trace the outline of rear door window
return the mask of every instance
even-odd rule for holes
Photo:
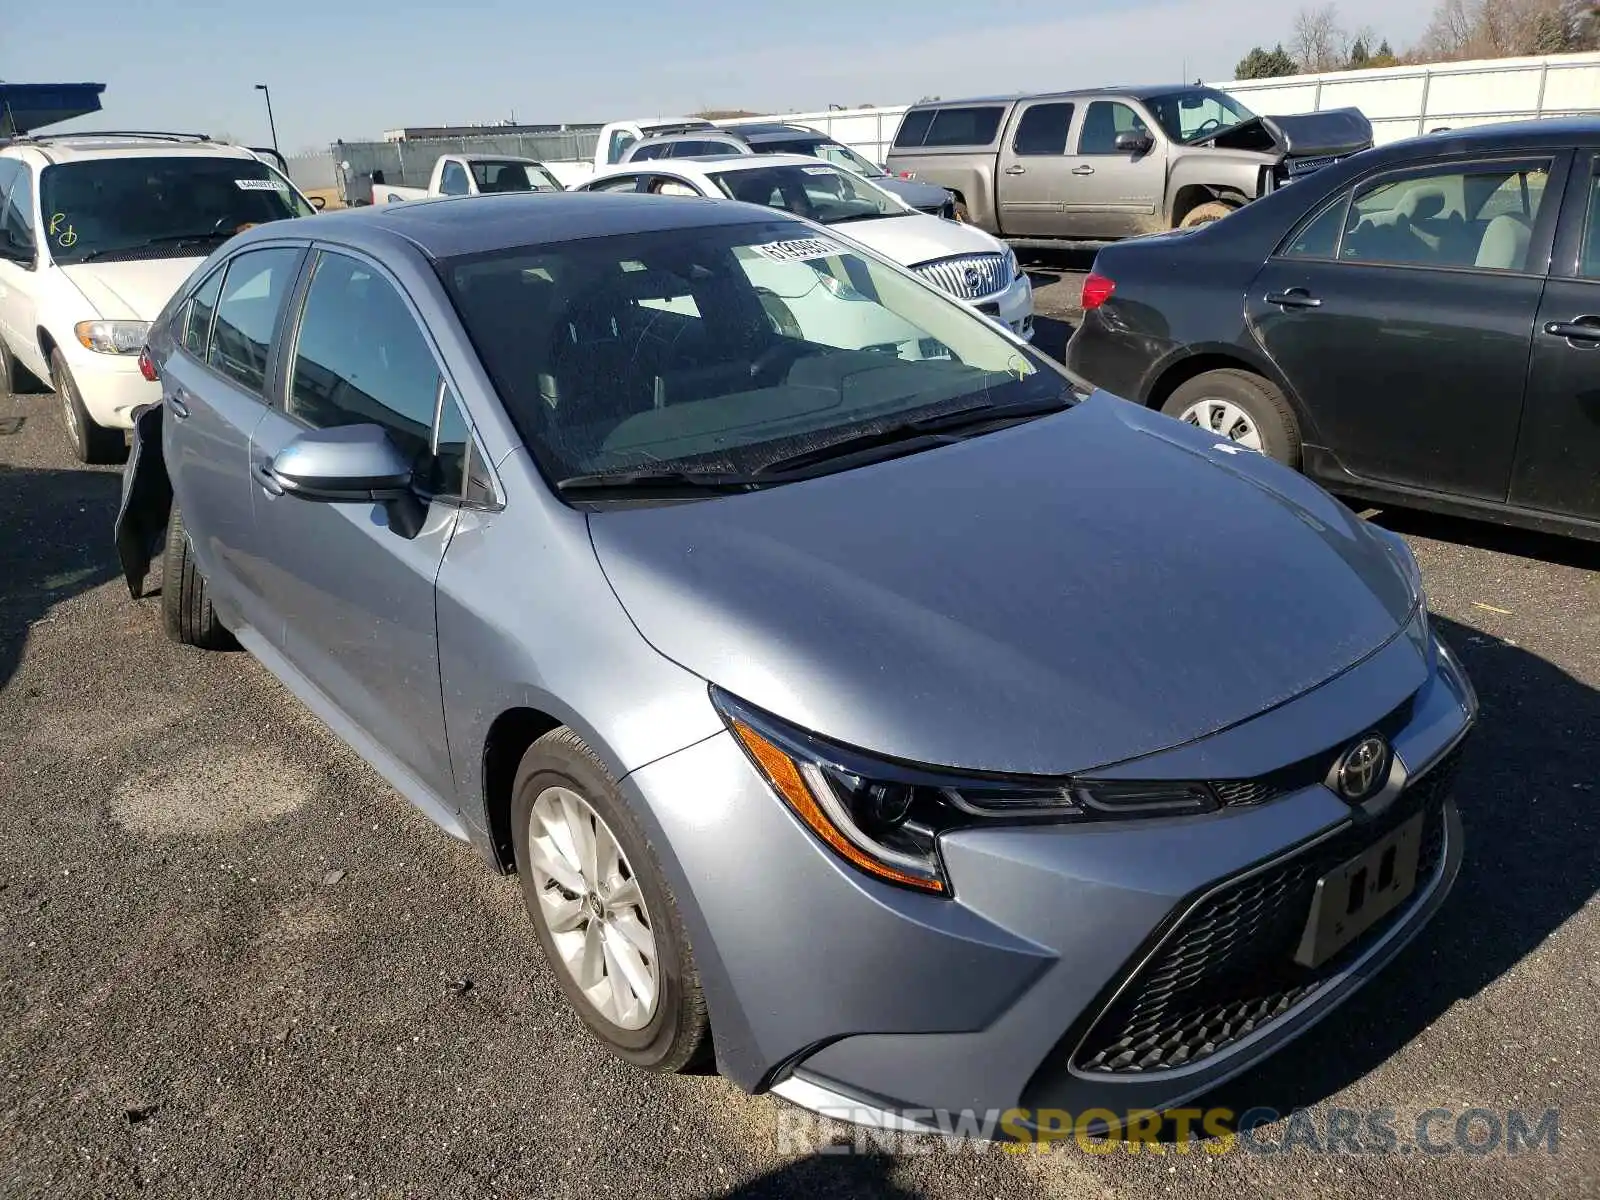
[[[676,142],[672,146],[672,157],[683,158],[698,156],[737,153],[737,149],[731,143],[700,140]]]
[[[914,147],[922,145],[932,122],[934,109],[908,111],[903,117],[893,143],[897,147]]]
[[[1068,136],[1074,112],[1072,103],[1043,103],[1030,106],[1019,121],[1013,143],[1013,152],[1019,156],[1059,156],[1065,154]]]
[[[1344,226],[1339,253],[1340,261],[1519,272],[1531,270],[1534,236],[1544,202],[1551,160],[1465,164],[1376,180],[1357,189]]]
[[[207,359],[213,321],[224,274],[223,268],[215,269],[193,294],[185,306],[181,334],[183,348],[197,359],[203,362]]]
[[[949,108],[937,110],[923,143],[928,146],[978,146],[991,144],[997,135],[1003,109],[999,106]]]
[[[275,247],[243,252],[230,260],[220,293],[206,359],[211,367],[257,395],[263,394],[269,351],[278,317],[293,286],[302,253],[297,247]]]

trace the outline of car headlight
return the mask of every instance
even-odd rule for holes
[[[143,347],[151,326],[151,322],[95,320],[77,323],[74,328],[77,339],[86,349],[105,354],[138,354]]]
[[[970,776],[884,761],[797,730],[713,687],[712,699],[733,734],[766,781],[808,829],[840,857],[864,872],[886,882],[946,896],[951,890],[939,856],[938,837],[949,830],[987,823],[1086,821],[1200,813],[1219,807],[1207,784],[1183,782],[1136,782]]]
[[[1013,248],[1007,247],[1005,261],[1008,282],[1013,282],[1021,277],[1022,273],[1019,260]]]

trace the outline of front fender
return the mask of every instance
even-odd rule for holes
[[[116,551],[131,595],[135,600],[142,596],[151,563],[159,552],[170,514],[173,492],[162,449],[162,404],[156,403],[140,407],[134,415],[131,449],[123,473],[122,496],[114,526]]]
[[[1261,168],[1271,166],[1275,160],[1272,156],[1252,153],[1207,150],[1202,152],[1192,151],[1178,156],[1169,173],[1167,203],[1167,211],[1171,213],[1177,198],[1185,187],[1201,186],[1220,192],[1236,192],[1248,200],[1260,197]]]

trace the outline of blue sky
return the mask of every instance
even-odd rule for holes
[[[1175,80],[1186,67],[1191,77],[1226,78],[1250,45],[1289,39],[1295,0],[998,0],[937,5],[925,0],[807,0],[802,4],[724,0],[614,0],[556,5],[516,0],[474,0],[452,9],[419,0],[291,0],[159,8],[86,0],[62,9],[15,0],[0,48],[0,77],[17,82],[106,82],[105,113],[78,124],[202,131],[264,144],[268,131],[258,81],[271,85],[281,147],[291,153],[406,125],[494,121],[601,121],[714,107],[776,111],[821,109],[830,104],[905,103],[927,94],[943,95]],[[1399,46],[1420,35],[1433,0],[1342,0],[1345,25],[1371,25]]]

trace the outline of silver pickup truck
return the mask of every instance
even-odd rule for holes
[[[1220,218],[1249,201],[1372,145],[1371,123],[1355,108],[1292,116],[1258,117],[1225,93],[1201,86],[1102,89],[1042,95],[917,104],[906,112],[885,165],[892,174],[940,185],[955,193],[958,217],[1017,244],[1039,245],[1078,239],[1105,240],[1203,224]]]

